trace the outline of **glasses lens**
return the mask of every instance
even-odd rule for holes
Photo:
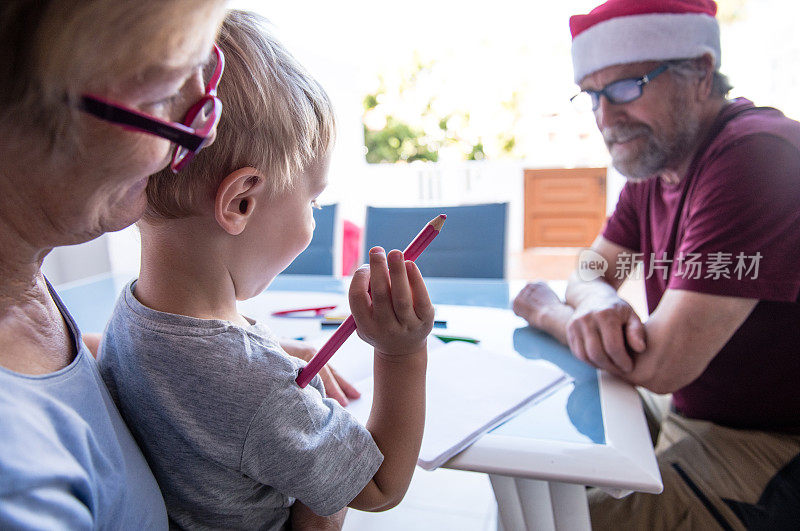
[[[182,161],[190,152],[188,149],[177,145],[173,158],[173,163],[178,163]]]
[[[200,130],[208,124],[212,117],[213,111],[213,102],[208,101],[201,109],[188,125],[196,130]],[[183,161],[193,151],[177,144],[173,158],[173,166]],[[197,151],[207,142],[205,140],[200,146]]]
[[[207,98],[199,102],[196,107],[190,110],[185,119],[184,124],[189,126],[202,134],[210,135],[219,114],[215,110],[215,100],[212,98]],[[185,160],[198,151],[208,143],[209,137],[208,135],[196,150],[191,150],[181,146],[177,145],[174,152],[172,166],[175,171],[183,167]]]
[[[605,93],[611,102],[618,104],[631,102],[638,98],[642,95],[642,88],[636,79],[626,79],[612,83],[605,88]]]
[[[596,95],[585,92],[581,92],[571,99],[575,109],[579,112],[590,112],[595,108],[594,101],[596,99]]]
[[[197,111],[196,115],[192,117],[188,125],[196,130],[203,130],[214,118],[214,101],[211,99],[207,99]]]

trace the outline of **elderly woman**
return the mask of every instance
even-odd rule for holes
[[[141,453],[119,415],[72,318],[40,271],[42,260],[53,247],[88,241],[108,231],[118,230],[138,220],[145,208],[147,176],[170,164],[175,171],[189,163],[194,153],[212,141],[221,110],[216,94],[225,59],[212,43],[225,14],[225,0],[39,0],[0,1],[0,302],[0,529],[167,528],[167,516],[159,489]],[[294,529],[339,529],[345,513],[325,519],[296,503],[291,510]],[[302,344],[293,350],[302,354]]]
[[[206,78],[221,61],[212,44],[225,12],[224,0],[138,0],[132,3],[115,0],[15,0],[0,3],[0,181],[0,528],[166,528],[167,518],[160,492],[144,459],[117,412],[74,323],[39,269],[43,259],[53,247],[83,242],[136,221],[144,209],[147,177],[167,164],[184,165],[198,148],[212,140],[220,109]]]

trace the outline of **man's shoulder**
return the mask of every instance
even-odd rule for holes
[[[800,123],[785,116],[780,110],[769,107],[757,107],[748,100],[740,98],[730,103],[723,113],[722,118],[728,118],[727,122],[711,144],[709,153],[718,152],[749,139],[754,139],[762,144],[772,142],[787,144],[796,150],[800,151]]]
[[[694,196],[700,198],[708,194],[716,195],[723,189],[727,198],[738,194],[750,201],[755,194],[797,195],[796,175],[800,168],[800,123],[785,116],[777,109],[757,107],[747,100],[739,99],[729,104],[719,117],[726,122],[698,159],[693,180]]]

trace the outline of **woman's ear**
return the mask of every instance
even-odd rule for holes
[[[262,196],[266,185],[265,176],[258,170],[252,167],[244,167],[229,174],[218,187],[214,204],[215,219],[222,229],[232,235],[238,235],[243,231]]]

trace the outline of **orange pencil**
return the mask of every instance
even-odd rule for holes
[[[305,368],[301,369],[296,380],[297,384],[302,388],[306,386],[336,352],[357,327],[351,314],[339,327],[308,364]],[[403,252],[404,258],[412,261],[416,260],[425,249],[439,233],[446,219],[446,214],[440,214],[426,225]]]

